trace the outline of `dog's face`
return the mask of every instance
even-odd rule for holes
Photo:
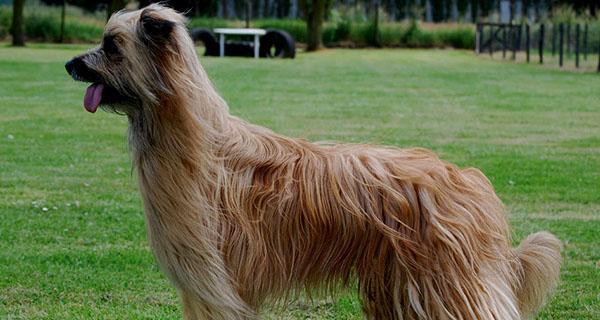
[[[155,100],[162,90],[168,90],[161,73],[161,68],[171,55],[177,54],[176,38],[181,32],[185,32],[184,18],[173,10],[156,5],[152,5],[144,9],[133,11],[124,11],[114,14],[106,25],[101,45],[82,55],[76,57],[66,63],[65,68],[74,80],[92,83],[85,92],[84,105],[86,110],[93,113],[101,106],[107,106],[115,110],[129,114],[134,113],[146,103]]]

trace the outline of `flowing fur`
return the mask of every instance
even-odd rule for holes
[[[511,249],[509,231],[503,207],[487,178],[477,169],[461,169],[440,159],[429,150],[344,144],[328,146],[285,137],[231,116],[225,103],[217,94],[199,63],[181,15],[157,4],[143,10],[118,13],[108,21],[107,31],[118,36],[123,57],[116,64],[102,63],[96,50],[88,61],[114,88],[135,94],[138,103],[119,107],[129,118],[129,138],[144,204],[150,242],[157,260],[181,295],[186,319],[249,319],[256,318],[261,305],[293,297],[301,290],[333,292],[339,286],[358,282],[365,315],[368,319],[519,319],[532,315],[541,305],[558,280],[560,261],[560,241],[547,232],[530,236],[516,249]],[[149,18],[173,23],[165,38],[153,39],[140,21]]]

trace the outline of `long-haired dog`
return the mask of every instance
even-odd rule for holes
[[[255,319],[263,303],[287,300],[303,290],[332,292],[339,286],[357,283],[365,316],[370,319],[521,319],[534,315],[557,282],[561,260],[559,240],[547,232],[532,234],[513,250],[503,206],[486,177],[477,169],[460,169],[426,150],[354,145],[324,146],[282,136],[231,116],[200,65],[182,15],[156,4],[140,10],[119,12],[109,19],[101,46],[68,62],[66,68],[74,79],[91,82],[83,103],[90,113],[103,105],[126,115],[129,121],[129,141],[144,203],[149,239],[158,263],[180,293],[186,319]]]

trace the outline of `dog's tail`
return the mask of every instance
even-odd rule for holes
[[[529,235],[514,251],[516,258],[515,270],[518,274],[519,280],[515,287],[515,293],[518,300],[520,313],[524,319],[532,315],[544,304],[545,300],[558,283],[561,261],[561,241],[549,232],[540,232]]]

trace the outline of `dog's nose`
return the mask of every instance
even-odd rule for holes
[[[72,59],[65,64],[65,68],[68,74],[71,75],[74,68],[75,63],[75,59]]]

